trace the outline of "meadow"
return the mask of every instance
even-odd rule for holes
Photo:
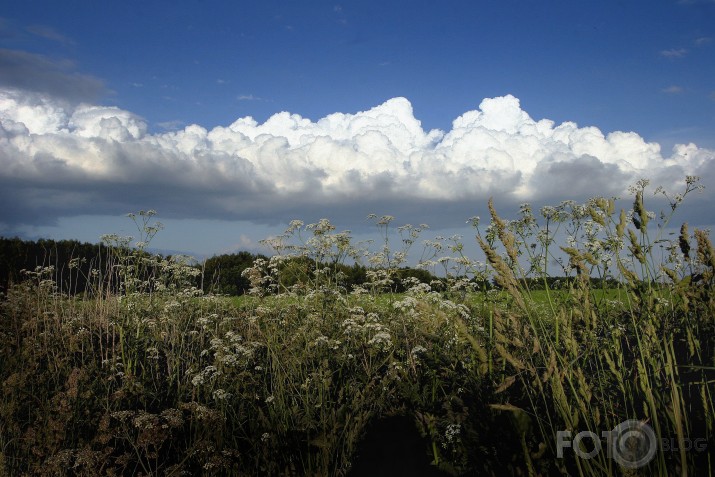
[[[668,209],[659,215],[647,210],[645,197],[652,193],[646,180],[635,185],[627,202],[597,197],[582,204],[571,201],[534,211],[525,203],[514,220],[502,220],[491,201],[489,223],[471,219],[484,262],[466,256],[459,237],[419,241],[425,226],[395,226],[391,216],[373,216],[377,239],[367,247],[324,220],[309,225],[294,220],[283,235],[266,241],[275,253],[243,271],[251,290],[239,297],[223,296],[197,284],[201,270],[184,257],[160,257],[145,251],[160,228],[149,211],[130,215],[138,227],[138,237],[105,236],[105,253],[83,278],[91,285],[81,293],[71,293],[56,280],[56,266],[39,266],[5,291],[0,302],[0,475],[144,475],[281,475],[346,476],[367,465],[364,448],[374,426],[397,415],[411,424],[418,438],[412,453],[423,456],[443,475],[580,475],[715,475],[715,252],[707,232],[682,225],[677,237],[662,237],[686,196],[699,188],[696,178],[688,177],[679,195],[654,190],[667,199]],[[415,247],[423,247],[419,265],[442,277],[429,283],[398,275]],[[345,286],[342,264],[366,263],[368,280],[360,286]],[[76,260],[63,265],[79,271]]]

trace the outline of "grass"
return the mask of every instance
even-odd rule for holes
[[[392,293],[398,270],[424,226],[392,228],[392,217],[374,217],[381,247],[372,253],[324,220],[312,225],[293,222],[285,234],[270,241],[276,253],[270,260],[258,260],[245,274],[252,284],[251,294],[235,298],[206,294],[194,286],[197,270],[180,257],[168,260],[143,252],[160,227],[151,221],[151,211],[132,216],[139,228],[139,245],[132,252],[129,237],[106,236],[112,252],[92,274],[92,291],[81,297],[62,294],[50,268],[38,268],[7,290],[0,303],[0,475],[348,475],[371,424],[391,416],[407,416],[425,440],[423,451],[435,466],[452,475],[706,475],[714,473],[715,375],[715,252],[706,233],[682,227],[678,239],[649,238],[651,215],[644,206],[645,181],[635,187],[633,209],[618,213],[615,201],[596,197],[585,204],[568,202],[541,210],[539,219],[524,205],[517,220],[504,221],[490,203],[491,221],[485,229],[473,218],[486,263],[465,257],[457,239],[427,242],[422,267],[444,269],[445,281],[429,284],[406,278],[403,293]],[[619,446],[585,457],[597,443],[574,437],[584,431],[596,436],[626,427],[637,437],[647,437],[644,428],[669,444],[629,452],[623,434],[610,436]],[[343,287],[337,265],[350,259],[370,263],[369,282],[350,291]],[[547,264],[556,261],[569,277],[564,288],[527,289],[525,278],[548,277]],[[671,201],[673,213],[697,183],[688,177],[685,192]],[[610,279],[616,288],[593,288],[590,276]],[[670,254],[656,260],[655,244],[664,245]],[[474,284],[494,281],[499,287],[482,291]],[[567,233],[567,243],[556,245],[558,231]],[[664,213],[660,231],[672,217]]]

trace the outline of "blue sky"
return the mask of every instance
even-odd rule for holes
[[[508,210],[523,202],[545,203],[595,194],[622,195],[628,185],[643,176],[677,189],[685,173],[701,175],[706,187],[715,175],[715,0],[601,1],[490,1],[230,2],[226,1],[120,2],[23,0],[0,6],[0,185],[6,206],[0,214],[0,234],[96,240],[100,234],[124,227],[120,212],[154,208],[168,228],[158,245],[205,255],[248,247],[294,217],[311,220],[325,216],[354,229],[370,211],[445,228],[460,226],[468,216],[483,214],[487,197],[493,196]],[[715,223],[707,207],[695,207],[689,220],[705,225]]]

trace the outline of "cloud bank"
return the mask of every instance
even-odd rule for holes
[[[261,124],[246,116],[228,126],[210,130],[192,124],[181,130],[150,134],[143,118],[115,107],[86,104],[71,106],[42,94],[7,88],[0,90],[0,204],[0,221],[7,229],[23,224],[53,224],[57,218],[86,214],[119,214],[153,207],[165,218],[206,218],[274,223],[297,219],[325,218],[362,221],[367,213],[392,214],[403,222],[428,223],[433,226],[459,226],[467,217],[483,212],[487,199],[493,195],[500,211],[524,202],[542,204],[594,196],[627,196],[627,186],[644,177],[671,190],[680,189],[685,175],[700,175],[706,185],[715,179],[715,152],[691,144],[675,146],[669,155],[663,155],[658,144],[647,142],[634,132],[603,133],[597,128],[530,118],[513,95],[484,99],[476,110],[468,111],[454,120],[450,131],[424,131],[407,98],[396,98],[357,114],[334,113],[315,122],[295,114],[280,112]],[[697,223],[714,223],[705,207]],[[707,191],[700,201],[705,204],[714,192]]]

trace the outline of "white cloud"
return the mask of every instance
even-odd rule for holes
[[[127,111],[114,107],[81,105],[73,112],[68,124],[69,128],[75,135],[85,138],[98,138],[124,142],[142,138],[146,134],[147,128],[146,123],[140,118]]]
[[[27,31],[32,34],[49,40],[57,42],[66,46],[71,46],[75,44],[73,40],[61,34],[51,27],[43,25],[31,25],[26,28]]]
[[[236,219],[270,222],[326,217],[348,220],[363,219],[368,212],[388,213],[406,221],[451,227],[480,211],[492,195],[504,211],[521,202],[549,203],[566,199],[583,199],[595,195],[625,195],[628,186],[644,176],[669,189],[679,187],[686,174],[703,176],[703,183],[715,183],[715,152],[690,144],[676,146],[670,155],[663,155],[658,143],[649,143],[633,131],[604,133],[595,127],[580,127],[572,121],[557,125],[551,120],[533,120],[512,95],[482,100],[479,108],[455,118],[451,131],[423,130],[406,98],[396,98],[357,114],[334,113],[315,122],[295,114],[280,112],[261,124],[250,117],[240,118],[230,125],[209,130],[194,124],[179,130],[149,135],[143,119],[119,108],[84,104],[72,108],[45,97],[13,90],[0,90],[0,201],[11,205],[0,212],[0,224],[52,223],[57,217],[84,214],[116,214],[147,208],[159,210],[163,217]],[[693,223],[713,223],[712,216]]]
[[[683,57],[687,54],[687,50],[682,48],[679,49],[673,48],[669,49],[660,51],[660,55],[665,57],[668,58],[679,58]]]
[[[230,247],[224,249],[221,253],[234,253],[238,251],[248,251],[254,253],[265,253],[269,252],[266,247],[257,241],[251,238],[244,234],[240,234],[237,242],[233,243]]]
[[[185,122],[180,120],[171,120],[169,121],[165,121],[157,123],[157,126],[166,131],[174,131],[179,129],[185,126]]]
[[[263,99],[252,94],[243,94],[236,97],[237,101],[259,101]]]
[[[684,92],[683,88],[677,85],[672,85],[670,86],[662,89],[661,92],[668,94],[679,94]]]

